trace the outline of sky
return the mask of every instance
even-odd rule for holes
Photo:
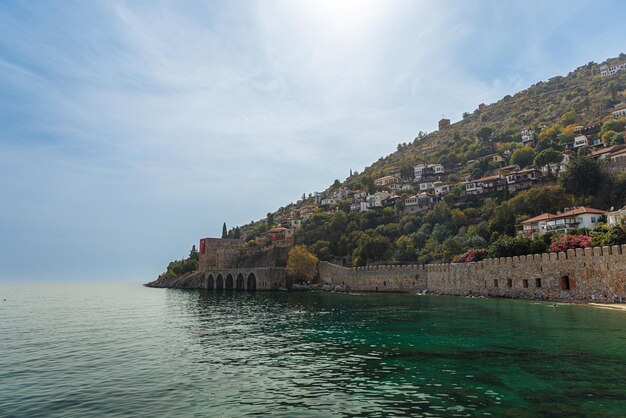
[[[482,102],[489,104],[552,76],[563,75],[589,61],[599,62],[626,51],[625,1],[395,1],[391,0],[299,1],[57,1],[37,2],[0,0],[0,281],[55,280],[150,281],[163,271],[170,260],[183,258],[202,236],[220,237],[223,221],[230,227],[248,223],[311,192],[318,191],[394,151],[398,143],[412,141],[419,131],[433,131],[442,115],[455,121]]]

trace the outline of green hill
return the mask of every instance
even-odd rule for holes
[[[419,133],[413,142],[398,144],[396,151],[380,159],[360,173],[354,173],[343,182],[338,180],[317,197],[311,194],[270,214],[265,219],[230,230],[228,236],[241,235],[251,243],[274,225],[302,222],[294,241],[306,245],[321,259],[355,265],[375,263],[450,261],[470,252],[474,257],[510,255],[546,251],[553,237],[548,235],[533,239],[515,236],[515,227],[520,221],[544,212],[556,212],[568,207],[585,205],[605,209],[626,206],[626,175],[588,157],[590,153],[607,146],[624,144],[625,118],[614,118],[611,112],[626,100],[626,69],[608,76],[600,74],[602,65],[626,64],[626,53],[600,64],[590,62],[565,75],[537,83],[524,90],[464,115],[463,119],[432,133]],[[505,179],[508,172],[515,171],[517,167],[501,169],[510,165],[537,170],[540,180],[528,182],[528,187],[511,188]],[[610,231],[602,224],[597,231],[578,231],[590,235],[597,245],[619,242],[626,234]],[[373,194],[391,189],[382,206],[358,211],[362,193]],[[443,165],[445,172],[423,178],[425,186],[415,179],[414,165],[422,163]],[[465,182],[486,176],[497,177],[493,189],[483,185],[481,193],[467,192]],[[450,186],[450,192],[437,194],[430,189],[429,183]],[[376,185],[376,179],[391,175],[397,179],[389,186]],[[578,146],[573,139],[586,134],[588,145]],[[522,144],[522,130],[529,130],[532,140]],[[607,236],[609,232],[617,237],[609,242]],[[420,210],[407,210],[411,204]],[[424,202],[414,205],[414,199]]]

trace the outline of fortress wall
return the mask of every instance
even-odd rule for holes
[[[348,287],[353,291],[405,292],[426,290],[426,271],[422,265],[396,265],[374,266],[351,268],[347,268],[339,266],[326,262],[319,262],[319,268],[320,278],[323,282],[335,284]]]
[[[570,250],[566,252],[490,259],[475,263],[461,264],[434,264],[423,266],[374,266],[362,268],[345,268],[324,262],[320,262],[320,277],[324,282],[350,286],[353,291],[393,291],[402,292],[427,290],[441,294],[494,296],[522,298],[589,300],[613,301],[616,296],[626,298],[626,245],[605,247]]]

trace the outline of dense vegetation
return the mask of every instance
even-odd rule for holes
[[[379,160],[361,173],[354,172],[343,182],[337,180],[326,191],[330,193],[343,187],[372,193],[381,189],[374,185],[374,180],[396,169],[407,177],[411,175],[415,164],[422,162],[441,164],[451,173],[439,178],[446,183],[457,184],[450,193],[428,210],[412,215],[401,216],[404,199],[415,191],[396,192],[399,196],[396,206],[364,212],[350,212],[349,201],[339,201],[332,211],[319,211],[304,223],[296,238],[298,244],[306,245],[319,259],[358,265],[380,262],[398,262],[473,261],[486,257],[526,254],[549,251],[553,242],[562,239],[548,234],[534,240],[515,236],[515,224],[544,212],[556,212],[568,207],[585,205],[604,209],[623,207],[626,203],[626,173],[611,177],[598,162],[584,157],[592,151],[584,146],[575,153],[566,150],[565,145],[573,140],[578,126],[600,125],[594,134],[608,146],[623,143],[626,118],[614,120],[610,116],[611,109],[626,98],[626,71],[606,78],[599,76],[599,64],[589,63],[563,77],[555,77],[546,82],[540,82],[513,96],[508,96],[480,111],[465,114],[464,119],[443,130],[428,134],[422,132],[411,142],[398,144],[396,152]],[[516,164],[521,167],[555,165],[557,170],[542,178],[542,186],[511,195],[507,191],[487,196],[464,196],[460,181],[463,176],[476,179],[496,172],[499,165],[488,158],[495,153],[506,156],[508,164]],[[313,202],[312,196],[303,196],[302,200],[268,215],[265,220],[242,227],[245,236],[253,237],[272,225],[274,218],[288,214],[291,209]],[[595,245],[623,242],[623,231],[609,230],[602,222],[592,231],[578,231],[591,236],[589,242]],[[521,146],[522,129],[530,129],[536,134],[533,146]],[[558,173],[564,154],[570,154],[571,160],[565,173]],[[616,61],[626,60],[626,55],[622,54]]]

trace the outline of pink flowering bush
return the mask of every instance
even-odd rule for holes
[[[465,253],[457,256],[453,259],[452,263],[466,263],[477,262],[482,260],[486,258],[487,254],[487,249],[470,249]]]
[[[585,235],[563,235],[554,237],[551,244],[549,248],[551,252],[563,252],[569,249],[586,248],[590,246],[590,240],[589,236]]]

